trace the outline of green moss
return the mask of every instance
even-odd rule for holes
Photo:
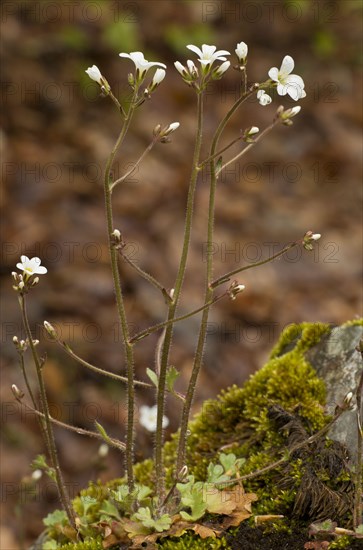
[[[77,544],[71,543],[67,544],[59,547],[59,550],[104,550],[103,547],[101,538],[94,538],[94,539],[83,542],[75,543]]]
[[[158,544],[158,548],[165,550],[222,550],[230,548],[224,538],[219,539],[210,537],[203,539],[196,535],[192,533],[188,533],[179,538],[173,537],[168,539]]]
[[[269,361],[240,388],[235,386],[221,392],[217,399],[205,401],[201,410],[189,424],[190,433],[187,443],[187,462],[190,472],[199,480],[205,480],[208,464],[221,452],[231,452],[246,459],[241,471],[242,475],[258,470],[281,458],[286,444],[286,436],[279,432],[269,416],[270,407],[280,405],[286,412],[297,415],[308,435],[328,424],[330,418],[324,413],[326,387],[306,358],[306,352],[330,332],[330,324],[303,324],[287,326],[272,351]],[[296,456],[293,460],[250,480],[245,481],[244,486],[247,492],[257,492],[258,500],[253,507],[254,514],[283,514],[290,517],[306,468],[312,467],[310,460]],[[168,550],[228,548],[224,539],[201,539],[191,532],[177,539],[164,539],[158,547]],[[108,498],[109,490],[116,487],[125,480],[116,479],[104,485],[100,483],[92,484],[80,495],[96,498],[101,503]],[[167,470],[167,482],[170,486],[175,465],[178,437],[177,432],[164,447],[165,462]],[[153,461],[149,459],[134,466],[137,482],[151,486],[155,485]],[[331,481],[325,471],[318,472],[319,479],[331,485],[333,489],[349,481],[349,472],[341,470]],[[68,545],[61,550],[88,550],[88,546]],[[285,487],[281,481],[287,475],[290,482]],[[332,444],[326,439],[326,447]],[[98,550],[99,546],[94,546],[91,550]]]
[[[343,324],[342,327],[357,326],[362,326],[363,328],[363,318],[359,318],[361,319],[357,319],[349,321]]]

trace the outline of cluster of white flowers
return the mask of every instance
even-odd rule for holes
[[[292,73],[294,66],[294,60],[290,55],[286,55],[283,59],[280,69],[273,67],[268,71],[269,80],[262,85],[257,92],[257,98],[260,105],[265,106],[273,102],[271,97],[263,88],[275,87],[279,95],[283,96],[288,95],[295,101],[306,97],[304,80],[298,75]],[[226,57],[232,54],[226,50],[217,50],[217,46],[204,44],[200,48],[194,45],[188,45],[187,48],[197,55],[201,66],[202,77],[210,76],[214,80],[219,80],[232,64]],[[136,70],[135,75],[129,75],[129,81],[131,85],[140,84],[144,79],[148,71],[154,67],[158,67],[149,86],[144,91],[146,98],[155,90],[164,79],[166,74],[166,65],[159,62],[150,62],[145,59],[143,52],[119,53],[120,57],[132,59]],[[198,69],[193,61],[188,59],[185,66],[177,60],[173,65],[188,85],[195,85],[200,76]],[[110,88],[108,82],[103,76],[97,66],[93,65],[85,71],[91,78],[97,82],[105,92],[109,94]],[[237,69],[244,70],[247,62],[248,46],[245,42],[241,42],[236,45],[235,51],[238,61]],[[214,62],[222,62],[216,68],[212,69]]]

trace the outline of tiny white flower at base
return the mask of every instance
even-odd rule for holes
[[[113,230],[112,235],[115,239],[120,240],[121,238],[121,233],[118,229],[114,229],[114,232]]]
[[[157,425],[157,406],[155,405],[151,407],[145,405],[140,407],[140,424],[150,432],[155,432]],[[169,425],[169,419],[165,416],[163,416],[162,427],[165,428]]]
[[[23,398],[25,394],[18,388],[16,384],[12,384],[11,389],[13,394],[16,399],[21,399]]]
[[[280,69],[276,67],[271,68],[268,73],[269,77],[275,82],[277,83],[277,91],[279,95],[283,96],[287,94],[296,101],[307,96],[304,89],[305,85],[303,79],[299,76],[294,74],[290,74],[294,68],[294,61],[292,57],[288,55],[286,55],[283,60]]]
[[[272,98],[263,90],[258,90],[257,94],[257,98],[259,101],[260,105],[265,106],[271,103],[272,102]]]
[[[248,53],[248,47],[246,43],[245,42],[241,42],[237,44],[235,51],[235,52],[238,58],[241,63],[244,63]]]
[[[86,70],[85,71],[91,79],[98,83],[101,87],[103,83],[102,80],[102,75],[100,71],[96,65],[92,65],[94,66],[90,67]]]
[[[30,276],[34,274],[46,274],[47,270],[45,267],[40,265],[42,261],[38,257],[34,257],[30,259],[27,256],[23,255],[21,257],[21,263],[17,263],[16,267],[21,270],[23,270],[23,274]],[[23,284],[21,288],[25,285]],[[19,285],[20,288],[20,282]]]
[[[108,455],[109,451],[109,447],[106,443],[102,443],[104,444],[101,444],[98,450],[98,455],[102,458],[106,457]]]
[[[43,474],[42,470],[38,469],[37,469],[35,470],[34,470],[31,476],[34,481],[36,481],[40,480]]]
[[[316,234],[312,234],[311,239],[315,241],[319,240],[321,238],[321,234],[317,233]]]

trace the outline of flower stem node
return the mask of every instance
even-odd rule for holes
[[[321,238],[321,234],[317,233],[314,234],[312,231],[308,231],[304,236],[302,243],[303,247],[307,250],[309,251],[313,250],[313,243]]]
[[[227,294],[228,294],[231,300],[235,300],[238,294],[244,291],[245,289],[245,285],[241,284],[240,285],[236,279],[230,286],[228,290],[227,289]]]
[[[56,339],[57,337],[56,331],[52,325],[50,323],[45,320],[44,323],[44,327],[47,332],[52,338]]]

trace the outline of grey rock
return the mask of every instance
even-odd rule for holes
[[[357,451],[357,413],[356,392],[363,365],[361,354],[355,349],[363,335],[363,326],[351,326],[335,327],[328,336],[324,338],[307,352],[306,357],[317,373],[326,382],[327,396],[327,412],[332,415],[337,405],[342,402],[348,392],[353,391],[352,409],[345,412],[338,418],[328,434],[330,438],[343,444],[347,447],[353,463],[356,463]]]

